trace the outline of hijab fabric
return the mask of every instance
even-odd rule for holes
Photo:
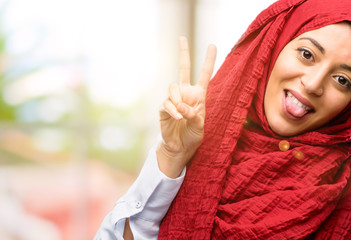
[[[160,227],[159,239],[351,239],[351,179],[351,114],[350,105],[335,119],[327,125],[316,130],[287,138],[278,136],[270,130],[264,114],[263,103],[265,88],[274,62],[285,45],[300,34],[331,24],[347,20],[351,21],[351,0],[280,0],[259,14],[229,54],[220,69],[210,83],[208,90],[206,104],[205,135],[202,143],[188,167],[185,180]]]

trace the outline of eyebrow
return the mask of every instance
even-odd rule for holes
[[[298,39],[301,40],[308,40],[319,49],[322,54],[326,53],[325,52],[325,50],[315,39],[307,37],[303,37],[303,38]]]
[[[341,64],[340,67],[345,69],[351,72],[351,67],[345,64]]]

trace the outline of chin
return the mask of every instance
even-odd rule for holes
[[[287,129],[277,128],[271,128],[273,132],[280,136],[287,137],[293,136],[298,134],[297,133],[293,131]]]
[[[299,129],[296,129],[296,126],[292,126],[289,124],[283,121],[270,121],[267,119],[269,126],[274,133],[280,136],[287,137],[288,137],[300,134],[303,131],[299,131]]]

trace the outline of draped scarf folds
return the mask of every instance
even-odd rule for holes
[[[331,24],[351,19],[351,0],[280,0],[259,14],[229,54],[210,84],[207,95],[206,107],[205,134],[203,141],[188,167],[185,180],[160,227],[159,239],[334,239],[346,239],[351,236],[351,179],[351,117],[350,104],[339,116],[322,128],[296,136],[285,138],[278,136],[270,130],[264,114],[263,105],[264,92],[270,72],[279,53],[288,42],[302,33]],[[283,151],[278,147],[283,139],[290,145],[288,151]]]

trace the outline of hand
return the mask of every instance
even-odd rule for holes
[[[188,43],[186,37],[179,37],[179,63],[180,68],[179,73],[179,84],[171,84],[169,88],[168,98],[162,105],[160,109],[160,122],[163,141],[159,146],[157,153],[158,162],[160,170],[169,177],[177,178],[180,173],[200,145],[203,138],[204,131],[205,109],[206,91],[213,72],[216,55],[216,47],[213,45],[209,45],[206,56],[205,62],[201,71],[199,79],[196,85],[190,85],[190,70],[191,68]]]

